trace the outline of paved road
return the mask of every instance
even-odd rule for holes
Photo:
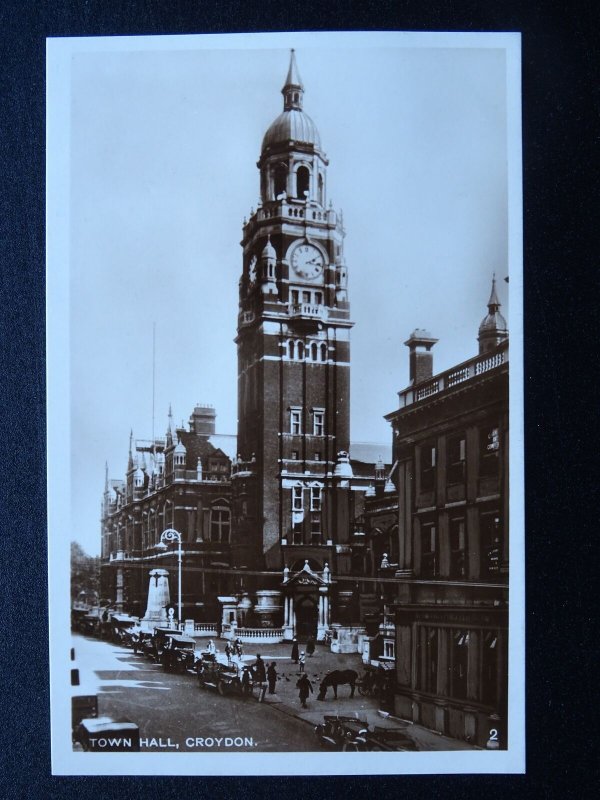
[[[73,643],[82,679],[88,685],[95,686],[99,696],[99,714],[116,718],[125,717],[138,724],[144,751],[169,752],[226,752],[312,751],[319,749],[312,726],[269,705],[259,703],[254,699],[245,700],[234,696],[220,696],[212,690],[201,690],[194,676],[169,673],[143,656],[134,654],[131,650],[112,643],[75,635]]]

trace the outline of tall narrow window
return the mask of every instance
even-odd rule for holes
[[[288,344],[288,355],[289,359],[293,360],[295,356],[295,344],[293,341],[289,341]]]
[[[470,641],[470,636],[468,631],[462,630],[455,630],[452,635],[452,645],[450,654],[451,658],[451,680],[450,695],[456,698],[466,698],[467,685],[468,651]]]
[[[292,488],[292,507],[293,511],[303,511],[303,489],[300,485]]]
[[[466,577],[466,547],[465,522],[463,518],[450,519],[449,526],[450,550],[450,577],[454,579],[458,579]]]
[[[321,511],[322,495],[322,491],[321,487],[311,487],[310,494],[310,510],[314,512],[315,511]]]
[[[298,356],[298,360],[302,360],[304,359],[305,349],[304,345],[302,342],[298,342],[297,347]]]
[[[447,472],[449,484],[463,483],[465,479],[465,458],[466,452],[465,447],[466,443],[464,435],[454,436],[449,438],[447,444]]]
[[[430,492],[434,490],[435,486],[436,462],[436,447],[432,444],[426,444],[421,447],[421,492]]]
[[[325,412],[321,410],[315,410],[313,416],[313,435],[320,436],[324,436],[325,416]]]
[[[319,172],[318,181],[318,201],[322,206],[324,203],[324,186],[323,175]]]
[[[495,706],[497,701],[498,683],[498,641],[499,637],[497,631],[489,631],[483,637],[481,653],[481,702],[487,705]]]
[[[307,167],[302,166],[298,168],[296,176],[297,188],[297,198],[303,200],[307,198],[309,193],[310,173]]]
[[[327,360],[327,345],[323,342],[320,346],[320,357],[322,362],[326,362]]]
[[[290,414],[290,432],[295,435],[302,435],[302,413],[301,409],[291,409]]]
[[[436,526],[431,523],[423,523],[421,527],[421,576],[427,578],[432,578],[438,575],[439,562],[438,551],[438,538]]]
[[[291,289],[291,296],[292,304],[294,305],[298,305],[299,303],[299,290],[295,289]]]
[[[229,542],[230,528],[230,513],[229,509],[223,506],[216,506],[211,508],[210,521],[210,537],[212,542]]]
[[[316,362],[318,357],[318,351],[317,344],[313,342],[310,347],[310,357],[313,362]]]

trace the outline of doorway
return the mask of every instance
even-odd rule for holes
[[[311,596],[305,596],[300,598],[295,598],[296,628],[296,637],[301,641],[305,641],[310,637],[316,638],[317,634],[318,612],[318,607],[316,602]]]

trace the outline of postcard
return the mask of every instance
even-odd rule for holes
[[[269,34],[59,38],[47,40],[47,289],[50,666],[53,771],[61,775],[308,775],[524,772],[524,577],[521,132],[520,36],[513,33],[289,33]]]

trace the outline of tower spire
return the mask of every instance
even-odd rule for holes
[[[492,280],[492,284],[490,296],[487,304],[488,312],[480,324],[478,337],[479,347],[479,353],[483,354],[497,347],[508,339],[508,330],[506,321],[500,312],[501,303],[500,303],[496,289],[496,281],[494,272]]]
[[[108,469],[108,463],[106,460],[105,465],[105,483],[104,490],[106,494],[108,491],[108,485],[109,481],[108,474],[109,470]]]
[[[290,55],[290,63],[284,87],[281,89],[284,96],[284,111],[298,110],[302,110],[302,103],[304,88],[299,73],[296,62],[294,49],[292,49]]]
[[[131,470],[133,467],[133,454],[132,450],[133,444],[133,432],[131,428],[130,431],[129,443],[128,462],[128,470]]]

